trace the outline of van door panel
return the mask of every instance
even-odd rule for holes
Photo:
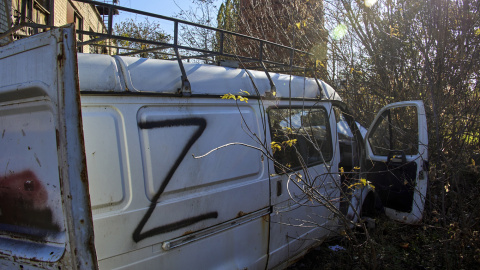
[[[0,178],[0,268],[5,269],[21,268],[70,269],[96,269],[95,248],[93,244],[93,232],[82,134],[78,82],[76,64],[75,35],[72,27],[57,29],[17,41],[0,49],[0,120],[0,166],[2,170]]]
[[[285,173],[271,165],[271,198],[272,210],[270,226],[271,235],[269,249],[269,268],[284,267],[288,266],[288,259],[293,259],[302,254],[310,247],[328,235],[335,219],[326,204],[335,207],[339,207],[339,179],[338,174],[330,174],[338,171],[338,150],[332,141],[333,131],[331,127],[335,126],[334,114],[330,112],[331,107],[330,103],[314,104],[303,103],[291,105],[287,102],[271,105],[268,110],[271,143],[277,143],[281,144],[274,154],[275,161],[285,165],[291,165],[291,170],[286,169]],[[298,166],[303,161],[298,161],[299,155],[304,162],[310,163],[303,169]],[[286,141],[297,139],[290,147]],[[308,186],[312,187],[316,190],[309,193]],[[321,196],[326,200],[322,201]],[[272,149],[276,147],[272,144]]]
[[[407,223],[415,223],[421,220],[423,213],[427,184],[427,168],[425,167],[428,162],[428,134],[424,106],[422,101],[408,101],[391,104],[383,108],[378,114],[367,133],[365,142],[366,146],[366,159],[363,170],[367,179],[373,183],[376,192],[379,196],[387,215],[393,219]]]

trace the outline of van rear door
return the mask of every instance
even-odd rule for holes
[[[0,269],[6,269],[93,269],[97,268],[84,151],[77,70],[74,27],[57,29],[20,40],[0,48],[0,219]]]
[[[423,213],[427,186],[428,172],[428,140],[427,125],[423,101],[408,101],[390,104],[382,109],[378,114],[367,132],[365,141],[366,147],[366,157],[363,168],[365,177],[374,185],[374,189],[381,201],[386,213],[391,218],[406,223],[415,223],[421,220]]]

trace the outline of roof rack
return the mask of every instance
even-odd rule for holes
[[[87,45],[111,48],[116,49],[118,55],[129,55],[140,54],[150,52],[159,52],[164,55],[166,59],[172,60],[176,60],[179,64],[182,75],[182,87],[180,91],[182,95],[191,95],[190,85],[183,64],[182,60],[191,59],[203,60],[217,63],[216,59],[226,59],[235,60],[241,63],[243,68],[262,70],[265,72],[270,82],[271,91],[267,96],[275,96],[276,88],[274,83],[270,76],[270,72],[277,72],[289,74],[302,73],[305,78],[308,71],[315,80],[319,89],[319,98],[323,97],[323,90],[316,76],[316,61],[310,61],[314,66],[310,67],[294,65],[294,56],[313,57],[314,54],[280,44],[234,32],[203,25],[179,19],[102,2],[87,0],[73,0],[76,1],[93,5],[102,10],[104,15],[108,14],[108,19],[104,22],[106,31],[101,32],[77,30],[77,34],[93,37],[89,40],[76,42],[78,47],[82,47]],[[162,42],[144,39],[140,39],[116,35],[113,30],[113,16],[120,11],[132,13],[166,21],[173,22],[174,27],[173,42]],[[183,45],[179,43],[179,33],[181,25],[186,26],[191,26],[215,32],[219,38],[217,48],[197,48]],[[227,37],[233,37],[237,40],[243,40],[252,44],[256,44],[257,48],[258,54],[254,55],[236,54],[225,50]],[[44,25],[31,23],[24,21],[16,25],[8,31],[0,35],[0,39],[10,36],[23,27],[29,27],[35,29],[35,34],[40,29],[46,29],[55,27]],[[268,47],[271,50],[282,50],[289,53],[289,63],[285,63],[274,59],[267,59],[265,56],[265,51]],[[117,41],[125,41],[153,45],[156,47],[141,50],[133,48],[119,46]],[[181,55],[182,50],[191,53],[196,53],[193,55]],[[170,53],[161,51],[166,49],[170,49]],[[303,59],[303,63],[310,62]]]

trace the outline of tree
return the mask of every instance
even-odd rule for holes
[[[430,210],[438,213],[443,227],[447,227],[453,222],[468,234],[473,230],[478,230],[478,226],[472,221],[480,218],[478,214],[479,196],[478,182],[479,176],[477,166],[472,160],[472,156],[480,150],[479,134],[480,126],[480,86],[479,82],[480,66],[480,1],[472,0],[459,1],[439,0],[415,1],[411,0],[367,1],[353,1],[344,0],[328,5],[334,11],[331,29],[342,24],[346,27],[344,38],[336,39],[331,34],[330,45],[330,62],[336,61],[335,67],[339,67],[332,76],[331,84],[342,84],[342,96],[347,103],[357,105],[353,111],[357,119],[363,119],[367,123],[373,119],[372,112],[387,103],[404,100],[421,99],[426,105],[429,130],[430,178],[429,196],[427,200]],[[470,240],[462,238],[463,244]]]
[[[142,22],[137,22],[132,19],[128,19],[115,25],[114,30],[114,34],[122,37],[166,43],[172,38],[169,35],[165,34],[158,22],[151,21],[147,18]],[[117,46],[122,47],[128,54],[148,58],[156,58],[154,59],[166,58],[164,50],[166,50],[160,46],[146,43],[139,41],[117,40]]]
[[[231,1],[224,1],[224,7],[218,15],[219,27],[227,30],[231,29],[242,34],[286,46],[313,53],[315,57],[308,57],[302,54],[294,53],[288,49],[277,46],[264,44],[261,46],[259,41],[238,37],[229,36],[225,37],[227,44],[223,47],[229,49],[237,55],[247,57],[262,58],[265,62],[272,61],[282,63],[286,65],[292,64],[298,66],[312,66],[325,60],[326,50],[326,37],[323,25],[322,1],[318,0],[305,1],[301,0],[290,1],[284,0],[277,1],[267,0],[257,1],[247,0]],[[269,69],[278,71],[277,67],[270,65]],[[283,69],[284,73],[289,69]]]
[[[215,22],[215,16],[218,11],[217,7],[213,4],[214,0],[192,0],[192,6],[187,10],[183,10],[175,16],[181,19],[210,27],[216,27]],[[214,47],[216,31],[188,25],[180,24],[181,31],[179,35],[181,44],[186,46],[203,50],[212,51]],[[198,55],[198,53],[192,53],[192,51],[185,51],[184,54],[189,56],[194,55]],[[208,62],[207,58],[204,62]]]
[[[239,0],[227,0],[223,3],[222,3],[219,9],[217,17],[217,28],[233,32],[237,32],[239,15]],[[215,36],[215,49],[218,51],[222,50],[223,52],[233,54],[236,50],[236,43],[235,41],[236,37],[231,35],[223,35],[218,31]],[[224,59],[221,57],[217,57],[217,59]]]

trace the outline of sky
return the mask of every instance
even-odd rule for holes
[[[193,0],[120,0],[118,5],[147,12],[154,13],[166,16],[173,17],[177,14],[182,10],[188,10],[192,7],[194,7]],[[131,18],[135,20],[143,20],[143,17],[136,16],[131,13],[120,11],[120,14],[114,17],[114,24],[121,21],[126,19]],[[173,34],[173,24],[166,22],[160,22],[164,31],[168,34]],[[214,2],[218,8],[223,1],[221,0],[215,0]]]

